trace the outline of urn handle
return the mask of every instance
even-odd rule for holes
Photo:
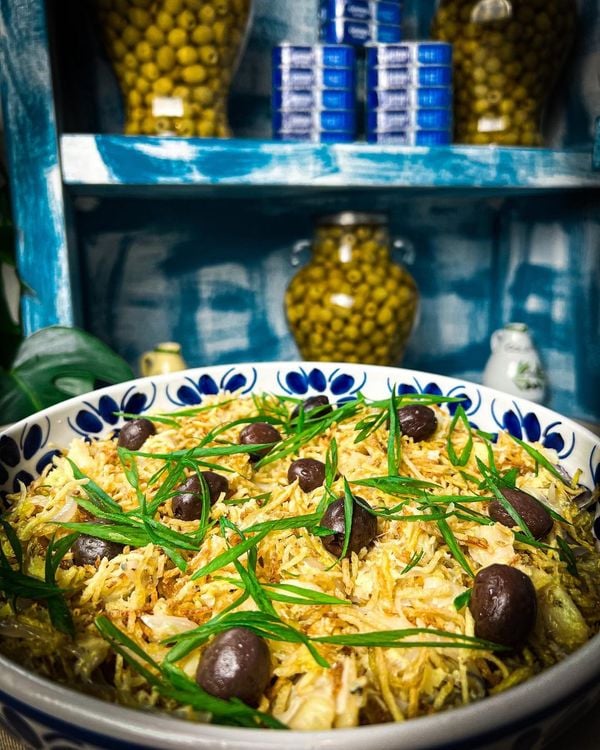
[[[393,240],[392,245],[393,256],[395,260],[403,265],[413,265],[415,261],[416,253],[414,244],[409,240],[402,237],[398,237]]]
[[[490,344],[492,353],[495,353],[500,349],[504,342],[504,329],[498,329],[491,334]]]
[[[312,245],[311,240],[306,239],[296,242],[292,247],[290,260],[291,264],[295,268],[305,264],[309,258]]]

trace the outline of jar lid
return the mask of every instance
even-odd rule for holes
[[[156,345],[153,351],[158,353],[179,354],[181,351],[181,345],[176,342],[163,342]]]
[[[385,214],[360,212],[345,211],[339,213],[327,215],[317,218],[317,226],[329,225],[342,226],[371,225],[383,226],[388,224],[388,218]]]

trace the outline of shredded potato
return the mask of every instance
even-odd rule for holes
[[[209,511],[212,524],[198,550],[178,550],[188,568],[183,573],[160,545],[125,546],[122,553],[91,565],[75,565],[68,550],[56,574],[57,584],[64,589],[75,628],[74,639],[53,628],[44,602],[6,598],[0,606],[0,650],[8,657],[67,685],[125,705],[169,711],[194,719],[210,718],[158,693],[121,655],[115,655],[94,624],[102,614],[159,663],[172,648],[164,639],[194,629],[233,605],[240,595],[239,576],[232,562],[195,580],[192,574],[241,541],[231,526],[218,526],[221,518],[243,530],[260,523],[314,513],[325,494],[322,487],[306,493],[286,479],[289,463],[299,457],[324,460],[335,437],[339,460],[331,497],[344,497],[344,481],[374,508],[391,508],[404,503],[393,519],[378,516],[377,537],[371,545],[338,561],[308,527],[271,531],[256,546],[256,575],[262,585],[280,583],[348,601],[348,605],[273,602],[280,619],[310,637],[427,628],[473,637],[476,628],[468,606],[454,604],[472,585],[472,578],[448,545],[435,520],[403,518],[425,514],[417,496],[400,498],[353,481],[389,475],[388,426],[383,423],[358,443],[356,422],[377,411],[366,405],[353,418],[333,424],[294,453],[255,469],[244,452],[207,459],[229,470],[230,497],[222,495]],[[318,664],[304,644],[269,639],[272,677],[258,708],[294,729],[316,730],[409,719],[469,703],[508,688],[555,663],[598,631],[600,624],[600,565],[587,513],[578,511],[573,499],[580,490],[559,481],[507,435],[501,434],[491,448],[498,473],[518,469],[516,486],[534,495],[560,515],[542,546],[530,545],[501,523],[483,525],[457,510],[457,503],[489,520],[487,509],[489,491],[480,487],[477,460],[489,461],[484,440],[473,432],[474,447],[465,466],[452,465],[447,448],[450,417],[443,408],[433,405],[439,426],[431,438],[418,443],[403,435],[396,474],[435,483],[427,492],[432,496],[457,496],[442,506],[449,529],[473,573],[496,562],[515,567],[531,577],[538,599],[537,624],[522,652],[493,652],[488,649],[446,648],[427,633],[419,638],[428,644],[399,649],[314,643],[330,668]],[[85,507],[87,478],[76,478],[70,460],[126,512],[139,508],[140,494],[151,503],[165,478],[165,460],[146,455],[194,449],[213,428],[259,414],[256,399],[214,397],[193,415],[158,421],[136,459],[138,490],[126,478],[114,438],[73,442],[66,453],[28,487],[9,498],[11,510],[4,516],[15,530],[23,548],[23,571],[43,579],[46,547],[70,532],[58,523],[95,521]],[[199,522],[175,519],[171,504],[172,490],[154,518],[174,531],[193,535]],[[578,576],[558,554],[557,535],[567,540],[576,553]],[[200,645],[177,664],[192,679],[206,645]],[[220,433],[212,445],[239,444],[240,423]],[[457,454],[467,443],[467,428],[459,422],[451,438]],[[1,545],[8,562],[15,564],[13,549],[5,535]],[[258,606],[250,596],[235,611],[253,612]],[[291,411],[292,403],[265,396],[262,404],[276,403]],[[538,445],[535,449],[556,463],[556,456]]]

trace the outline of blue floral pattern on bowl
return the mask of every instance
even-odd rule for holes
[[[243,396],[252,391],[257,379],[257,373],[256,368],[250,368],[247,372],[236,368],[229,368],[218,382],[211,374],[204,373],[197,377],[186,377],[185,382],[174,389],[174,393],[167,388],[167,398],[173,406],[182,408],[197,406],[201,404],[205,396],[216,395],[221,392],[227,392],[231,393],[238,392]]]
[[[69,424],[74,433],[86,438],[97,436],[106,431],[107,426],[115,427],[121,420],[119,414],[131,414],[137,416],[146,412],[153,406],[156,396],[156,386],[151,383],[149,393],[145,393],[133,386],[127,390],[118,402],[111,395],[102,395],[95,404],[90,401],[83,401],[84,408],[79,409],[74,418],[69,418]],[[132,417],[122,417],[124,421]]]
[[[507,410],[501,408],[501,416],[497,413],[496,404],[496,398],[491,403],[491,412],[495,422],[501,430],[505,430],[515,437],[534,443],[540,443],[546,448],[554,450],[562,461],[570,456],[575,446],[575,433],[564,429],[564,423],[559,420],[553,421],[542,428],[538,415],[533,411],[523,412],[517,402],[513,402],[512,408]]]
[[[398,395],[424,394],[449,398],[461,399],[459,401],[446,404],[446,407],[452,416],[460,404],[469,418],[473,417],[478,411],[482,404],[482,399],[481,394],[478,388],[472,384],[460,384],[454,385],[444,392],[438,383],[431,381],[424,384],[415,377],[412,383],[401,382],[400,384],[394,383],[388,378],[388,390],[391,392],[394,387]]]
[[[321,368],[313,367],[308,373],[304,367],[292,370],[278,372],[277,381],[282,390],[289,396],[304,396],[311,392],[321,394],[329,393],[339,403],[355,399],[357,393],[359,393],[365,384],[367,379],[366,373],[356,374],[345,372],[340,368],[336,368],[326,375]]]
[[[8,481],[8,470],[19,466],[25,461],[31,461],[35,458],[35,465],[32,473],[23,469],[18,470],[13,478],[12,491],[18,491],[20,483],[27,485],[33,480],[34,476],[41,474],[44,469],[60,451],[56,449],[44,450],[48,442],[50,431],[50,420],[46,418],[36,422],[26,422],[23,426],[19,435],[15,438],[5,435],[0,438],[0,486]]]

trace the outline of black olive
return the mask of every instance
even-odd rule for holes
[[[202,488],[198,477],[195,473],[177,488],[178,492],[172,497],[172,506],[173,514],[177,519],[189,521],[200,519],[202,514]],[[201,475],[205,481],[208,489],[210,504],[214,504],[222,493],[228,494],[229,482],[223,475],[210,471],[202,471]]]
[[[352,523],[347,551],[345,556],[349,558],[352,552],[358,553],[362,548],[371,545],[377,534],[377,518],[358,503],[371,507],[364,499],[354,496],[353,501]],[[344,543],[345,527],[344,498],[341,497],[329,505],[321,521],[321,526],[333,530],[334,534],[322,537],[321,540],[325,549],[337,557],[341,555]]]
[[[78,566],[88,565],[94,565],[97,560],[104,558],[111,559],[122,553],[124,546],[120,543],[101,539],[93,536],[82,534],[75,541],[71,547],[73,555],[73,563]]]
[[[305,492],[309,492],[323,485],[325,477],[325,464],[319,460],[308,458],[303,458],[293,461],[290,465],[288,471],[288,481],[291,485],[297,478],[300,488]]]
[[[118,439],[118,446],[134,451],[139,450],[148,437],[156,433],[156,429],[153,423],[149,419],[140,418],[128,422],[121,428]]]
[[[325,395],[317,395],[306,399],[302,404],[298,404],[291,413],[291,420],[296,419],[299,415],[302,406],[305,416],[310,416],[310,418],[321,417],[332,412],[332,407],[327,396]]]
[[[426,440],[432,436],[436,430],[438,425],[435,413],[431,408],[423,405],[410,405],[399,408],[397,413],[401,432],[402,434],[412,438],[414,442],[418,442]]]
[[[242,626],[225,631],[216,636],[203,653],[197,669],[196,681],[207,693],[225,700],[236,698],[253,707],[257,707],[270,679],[271,666],[269,649],[264,639]]]
[[[270,444],[266,447],[249,454],[250,461],[255,462],[266,455],[271,449],[271,445],[281,441],[281,436],[277,429],[268,423],[262,422],[257,422],[249,424],[241,430],[239,438],[239,443],[243,445],[266,444]]]
[[[505,498],[521,517],[535,539],[539,540],[545,537],[551,530],[553,526],[553,520],[549,513],[537,499],[525,492],[515,488],[503,487],[499,490]],[[517,526],[517,522],[509,514],[498,500],[494,500],[489,503],[488,512],[490,518],[510,528]]]
[[[516,649],[522,648],[535,624],[537,609],[537,601],[535,589],[530,578],[516,568],[501,564],[494,564],[479,571],[475,577],[469,608],[475,622],[475,633],[477,637]]]

